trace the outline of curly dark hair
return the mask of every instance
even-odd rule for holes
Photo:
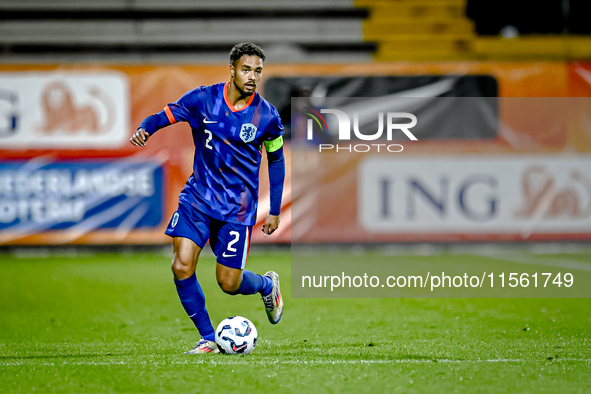
[[[262,61],[265,61],[265,55],[263,50],[258,46],[254,44],[250,43],[242,43],[235,45],[232,49],[230,53],[230,63],[235,66],[237,61],[244,55],[254,56],[258,56]]]

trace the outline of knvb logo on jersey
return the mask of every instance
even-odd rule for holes
[[[381,112],[377,114],[378,126],[378,130],[372,134],[363,134],[360,130],[359,114],[355,111],[352,127],[350,118],[345,112],[335,109],[320,109],[320,112],[312,108],[304,107],[304,114],[310,117],[307,121],[306,137],[308,141],[314,141],[314,124],[316,124],[322,134],[337,135],[339,141],[351,141],[354,139],[365,141],[375,141],[383,138],[384,130],[384,119],[386,119],[386,140],[392,142],[394,131],[398,130],[402,131],[407,138],[413,141],[418,140],[415,136],[409,129],[417,125],[417,117],[411,113],[401,112],[389,112],[385,114]],[[371,143],[355,144],[352,143],[344,145],[320,143],[319,146],[319,152],[327,151],[364,152],[386,152],[397,153],[403,151],[403,146],[399,144]],[[322,114],[332,114],[336,116],[338,131],[337,133],[330,131],[327,122]],[[398,123],[403,119],[410,120],[410,122]],[[353,130],[354,137],[352,135],[351,130]]]
[[[248,143],[254,140],[256,135],[257,127],[250,123],[248,123],[242,125],[240,133],[240,138],[246,143]]]

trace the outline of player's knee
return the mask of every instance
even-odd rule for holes
[[[218,284],[222,290],[223,291],[228,294],[233,295],[237,294],[240,287],[240,283],[229,278],[225,278],[221,280],[218,279]]]
[[[192,276],[194,272],[192,268],[192,264],[186,263],[182,261],[182,260],[178,258],[174,258],[171,267],[175,278],[182,280],[182,279],[186,279]]]

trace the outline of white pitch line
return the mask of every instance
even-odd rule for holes
[[[207,360],[189,359],[185,362],[180,362],[176,361],[167,363],[142,361],[135,363],[131,363],[122,361],[104,362],[79,362],[45,363],[23,362],[16,362],[0,363],[2,367],[13,366],[43,366],[86,365],[93,366],[128,365],[192,365],[196,364],[211,365],[239,365],[252,366],[253,364],[276,365],[286,364],[287,365],[336,365],[343,364],[347,365],[382,364],[426,364],[449,363],[537,363],[549,361],[558,362],[591,362],[591,359],[569,358],[563,358],[559,357],[551,360],[541,359],[493,359],[471,360],[438,359],[430,360],[401,359],[385,360],[281,360],[267,360],[263,359],[249,360],[235,359],[219,360],[211,359]]]
[[[480,256],[501,260],[514,262],[524,264],[545,266],[584,271],[591,271],[591,264],[569,259],[558,259],[534,256],[526,254],[501,254],[480,254]]]

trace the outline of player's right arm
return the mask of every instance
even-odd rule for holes
[[[136,131],[130,139],[130,143],[136,146],[145,146],[150,136],[160,129],[175,123],[178,121],[188,121],[195,103],[197,96],[195,93],[199,91],[199,88],[185,93],[177,102],[169,104],[161,111],[144,119]]]
[[[130,143],[136,146],[140,146],[143,147],[147,142],[150,136],[150,135],[145,129],[141,128],[139,128],[132,136],[130,139]]]
[[[162,128],[172,124],[169,118],[166,113],[167,106],[165,109],[153,115],[151,115],[144,119],[136,131],[130,139],[130,143],[136,146],[145,146],[150,136],[157,131]]]

